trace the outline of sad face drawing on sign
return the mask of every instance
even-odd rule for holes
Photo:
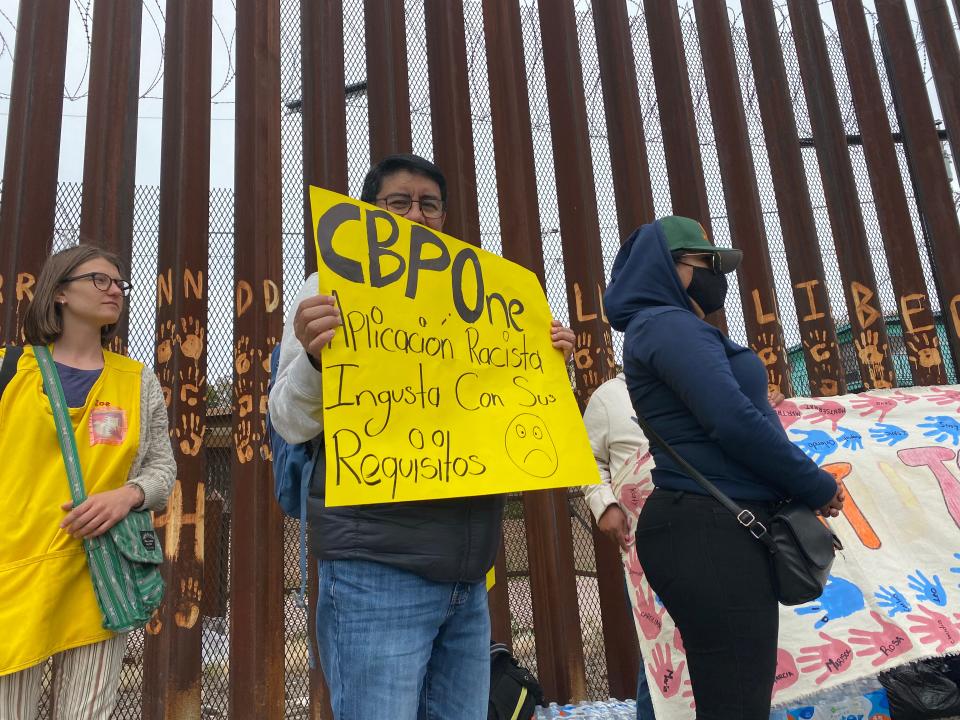
[[[537,477],[544,478],[552,476],[558,470],[558,455],[556,447],[544,421],[538,416],[528,413],[522,413],[514,418],[508,425],[505,435],[505,448],[508,456],[517,467],[528,474]]]

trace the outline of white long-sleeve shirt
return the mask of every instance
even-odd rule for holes
[[[584,420],[601,480],[600,484],[584,486],[584,497],[597,521],[610,505],[619,503],[612,487],[612,480],[626,463],[636,457],[636,453],[641,446],[646,447],[648,443],[637,423],[632,419],[635,415],[625,381],[624,374],[620,373],[597,388],[591,396],[584,413]]]
[[[293,302],[284,324],[277,375],[269,397],[270,419],[279,434],[289,443],[295,444],[311,440],[320,434],[323,428],[321,372],[312,365],[306,352],[294,333],[294,318],[299,304],[304,300],[319,293],[318,273],[314,273],[305,280]]]

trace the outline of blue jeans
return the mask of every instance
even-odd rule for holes
[[[490,675],[490,627],[485,583],[437,583],[381,563],[352,560],[319,561],[319,590],[317,608],[317,631],[320,660],[330,691],[335,720],[367,720],[384,717],[400,720],[485,720],[487,716]]]
[[[639,655],[640,665],[636,694],[636,707],[637,711],[636,720],[655,720],[655,716],[649,687],[644,669],[644,661],[642,655]]]

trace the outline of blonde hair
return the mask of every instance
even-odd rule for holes
[[[123,276],[122,262],[118,256],[101,248],[86,243],[53,254],[44,265],[36,284],[32,301],[27,310],[24,320],[24,332],[27,344],[36,345],[47,345],[59,339],[63,331],[63,323],[61,309],[56,300],[56,295],[64,280],[72,275],[79,266],[92,260],[101,258],[113,264]],[[101,331],[101,345],[106,347],[115,335],[120,323],[102,326]]]

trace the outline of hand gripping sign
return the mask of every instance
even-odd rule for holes
[[[459,497],[580,485],[598,474],[561,354],[550,343],[550,309],[536,276],[521,266],[373,206],[312,186],[310,192],[318,259],[319,291],[335,296],[344,323],[322,355],[327,506],[336,506]]]

